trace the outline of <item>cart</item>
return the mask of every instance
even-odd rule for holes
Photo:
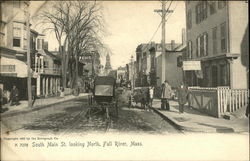
[[[108,76],[97,76],[94,81],[94,87],[92,96],[90,96],[89,103],[90,106],[89,111],[89,117],[91,117],[91,113],[92,114],[103,111],[105,113],[105,117],[107,120],[110,119],[110,113],[111,110],[115,111],[115,116],[118,117],[118,110],[116,94],[115,90],[116,86],[116,81],[114,77]],[[96,111],[94,113],[90,112],[92,111]],[[95,110],[98,109],[100,110]]]

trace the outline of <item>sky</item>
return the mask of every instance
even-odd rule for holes
[[[103,42],[111,49],[111,64],[114,69],[120,66],[124,66],[129,62],[132,55],[135,59],[135,54],[136,47],[142,43],[147,43],[151,40],[157,43],[161,43],[161,25],[158,29],[158,27],[161,22],[161,16],[153,10],[157,9],[161,9],[161,1],[102,1],[103,9],[103,14],[105,21],[105,27],[107,31],[103,38]],[[171,40],[175,40],[176,43],[181,42],[181,32],[182,28],[185,28],[185,6],[184,1],[173,1],[170,8],[175,11],[166,17],[167,20],[166,25],[166,43],[170,42]],[[49,43],[49,50],[55,50],[58,46],[54,34],[50,33],[51,34],[46,34],[47,39]],[[37,7],[43,3],[40,1],[34,2],[34,0],[31,4],[32,11],[35,11]],[[101,61],[104,66],[105,63],[105,55],[103,55]],[[170,2],[168,2],[166,6],[169,6]],[[153,36],[156,31],[154,38]]]

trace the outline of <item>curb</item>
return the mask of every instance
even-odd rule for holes
[[[204,129],[192,127],[181,125],[174,120],[167,116],[163,114],[158,110],[154,108],[150,107],[153,111],[159,115],[164,119],[167,121],[176,128],[176,129],[181,130],[192,132],[210,133],[234,133],[239,131],[234,130],[236,129],[230,128],[216,128],[218,129],[214,128],[215,129],[211,128],[207,129],[209,128]]]
[[[57,102],[45,105],[40,105],[30,108],[26,107],[28,108],[25,108],[25,110],[16,111],[4,114],[5,113],[1,114],[1,118],[3,118],[15,116],[21,114],[23,114],[31,112],[36,111],[50,107],[57,104],[63,103],[69,101],[80,99],[85,97],[89,95],[87,93],[86,95],[77,97],[75,98],[70,99]]]
[[[179,130],[183,130],[181,126],[171,119],[170,119],[166,116],[163,114],[158,110],[152,107],[150,107],[153,111],[159,115],[161,116],[159,117],[161,117],[165,120],[167,121],[177,129]]]

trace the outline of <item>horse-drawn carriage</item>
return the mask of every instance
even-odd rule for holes
[[[104,112],[105,114],[106,119],[110,119],[110,116],[111,110],[114,111],[116,117],[118,117],[118,110],[116,94],[115,87],[116,89],[116,81],[114,77],[108,76],[97,76],[94,81],[94,86],[93,93],[90,97],[89,102],[90,107],[89,110],[89,117],[91,117],[91,114],[100,112]],[[96,112],[91,112],[94,111]]]

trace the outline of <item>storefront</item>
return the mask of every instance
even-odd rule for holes
[[[19,99],[27,99],[27,65],[23,62],[19,60],[10,58],[2,57],[0,59],[1,64],[0,67],[0,79],[2,83],[2,90],[5,91],[11,91],[11,90],[14,85],[18,88],[19,92]],[[36,85],[35,84],[36,82],[35,78],[32,78],[32,84]],[[33,71],[30,68],[31,72]]]

